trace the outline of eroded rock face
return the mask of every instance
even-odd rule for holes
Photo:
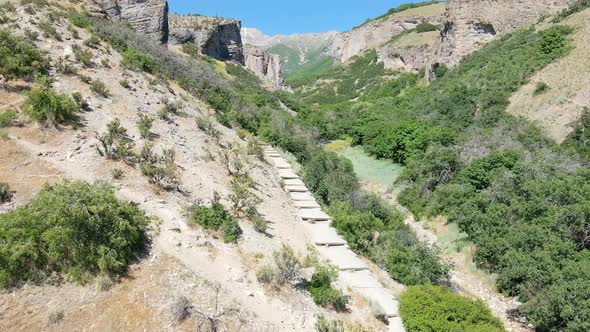
[[[427,45],[412,47],[400,47],[396,45],[387,45],[377,49],[378,60],[384,63],[384,68],[408,72],[416,72],[428,65],[434,53],[434,49]]]
[[[244,48],[245,66],[256,74],[260,78],[272,86],[273,88],[278,89],[283,86],[282,64],[279,56],[272,54],[256,46],[246,45]]]
[[[89,0],[88,5],[89,12],[94,15],[115,20],[124,21],[128,22],[134,29],[162,43],[167,43],[169,34],[168,15],[168,5],[166,0]]]
[[[449,0],[447,4],[447,12],[445,17],[444,28],[441,34],[436,51],[437,62],[450,66],[454,66],[464,57],[495,38],[511,31],[517,27],[535,20],[546,14],[551,14],[563,9],[576,0]]]
[[[241,23],[239,20],[209,17],[194,15],[178,15],[172,14],[170,17],[170,43],[177,44],[194,43],[202,53],[209,56],[222,61],[233,61],[244,65],[244,56],[241,35],[240,36]]]
[[[431,16],[417,16],[415,17],[410,16],[378,20],[340,35],[338,36],[341,40],[336,47],[340,49],[336,52],[340,57],[340,61],[345,62],[354,56],[359,54],[367,49],[376,47],[407,30],[414,29],[418,24],[423,23],[440,24],[443,17]]]

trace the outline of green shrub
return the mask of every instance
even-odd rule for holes
[[[439,29],[438,26],[428,23],[421,23],[416,26],[415,31],[418,33],[422,33],[427,32],[436,31]]]
[[[85,67],[92,67],[93,65],[93,60],[92,62],[93,55],[92,51],[86,48],[81,47],[77,45],[74,45],[73,48],[74,56],[78,62],[79,62]]]
[[[318,266],[312,276],[310,280],[305,283],[305,287],[310,293],[313,299],[316,304],[325,307],[330,306],[334,308],[334,310],[341,312],[346,310],[348,305],[349,297],[345,295],[339,290],[332,287],[332,283],[336,280],[338,273],[337,269],[329,266]]]
[[[9,201],[12,199],[13,195],[9,185],[5,183],[1,183],[0,181],[0,203],[4,203]]]
[[[0,214],[0,240],[3,244],[0,249],[0,286],[5,287],[17,286],[26,281],[39,281],[55,272],[68,274],[72,279],[83,282],[87,277],[101,273],[110,275],[124,273],[128,265],[137,259],[137,252],[144,247],[145,239],[144,231],[148,221],[144,213],[132,204],[122,202],[117,199],[113,188],[105,183],[89,184],[81,181],[67,182],[55,185],[46,185],[30,203],[11,212]]]
[[[65,95],[59,93],[54,90],[45,82],[36,86],[29,92],[23,105],[24,113],[36,122],[49,126],[65,125],[70,124],[76,124],[79,119],[78,113],[80,112],[80,108],[72,99]]]
[[[210,208],[204,205],[199,205],[193,206],[191,210],[192,220],[196,223],[208,229],[211,229],[216,231],[221,230],[223,238],[226,243],[237,243],[242,231],[236,219],[232,217],[230,213],[226,211],[222,204],[219,202],[219,198],[216,194],[215,197]]]
[[[141,138],[146,139],[150,139],[151,137],[151,129],[153,125],[154,119],[149,116],[142,113],[138,114],[138,119],[136,123],[138,129],[140,133]]]
[[[309,189],[313,191],[323,202],[328,203],[333,201],[345,199],[349,193],[353,192],[359,188],[359,184],[350,161],[338,156],[334,153],[315,153],[312,157],[310,161],[305,164],[304,169],[304,180]]]
[[[410,286],[402,295],[400,301],[400,315],[403,321],[404,326],[408,332],[438,331],[442,332],[463,331],[472,331],[499,332],[504,331],[502,324],[497,318],[493,317],[490,311],[482,302],[474,301],[454,293],[444,287],[434,286]]]
[[[38,24],[38,28],[41,30],[43,37],[48,38],[52,38],[58,41],[62,41],[62,39],[61,34],[57,32],[57,31],[51,22],[50,22],[46,20],[44,21],[43,21]]]
[[[100,45],[101,40],[95,35],[91,35],[91,37],[83,42],[84,45],[90,48],[97,49]]]
[[[90,85],[90,90],[96,94],[102,97],[107,98],[110,96],[110,92],[105,83],[99,80],[94,80]]]
[[[7,111],[0,112],[0,128],[10,127],[14,122],[17,116],[17,113],[13,110],[5,110]]]
[[[123,79],[119,81],[119,83],[123,88],[128,89],[131,87],[129,81],[127,79]]]
[[[28,41],[23,38],[14,36],[7,30],[0,30],[0,74],[7,79],[21,78],[30,79],[37,74],[44,73],[48,67],[48,62],[38,50]]]
[[[107,124],[107,130],[105,133],[101,134],[96,133],[96,139],[98,140],[97,151],[100,155],[108,159],[117,160],[121,158],[132,158],[133,156],[132,149],[133,145],[127,134],[127,130],[121,126],[120,120],[117,118]]]
[[[129,49],[122,53],[123,58],[121,63],[124,67],[131,68],[139,69],[152,74],[158,72],[159,68],[157,61],[147,54],[134,49]]]
[[[542,94],[549,90],[551,88],[544,82],[538,82],[535,87],[534,91],[533,92],[533,96],[537,96]]]
[[[175,162],[175,151],[172,149],[164,149],[161,156],[154,154],[151,150],[151,145],[146,142],[139,157],[140,169],[143,175],[148,177],[151,184],[155,184],[161,188],[168,190],[178,189],[179,184],[179,180],[177,172],[177,166]]]

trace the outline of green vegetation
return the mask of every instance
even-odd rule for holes
[[[13,110],[5,110],[7,111],[0,112],[0,128],[4,128],[13,125],[14,121],[17,117],[17,113]]]
[[[360,146],[354,147],[342,150],[338,154],[351,161],[353,168],[359,179],[378,184],[383,191],[389,189],[402,173],[403,168],[398,164],[393,163],[391,160],[379,160],[372,157],[365,152]]]
[[[502,324],[497,318],[493,317],[489,309],[481,302],[470,300],[452,292],[444,287],[432,286],[414,286],[409,288],[401,295],[400,308],[400,313],[403,318],[404,326],[408,332],[419,332],[438,331],[442,332],[465,331],[471,331],[500,332],[504,331]]]
[[[48,62],[38,50],[27,40],[23,38],[14,36],[7,30],[0,30],[0,74],[9,80],[17,78],[21,78],[29,80],[33,78],[36,74],[41,74],[45,73],[48,67]]]
[[[428,23],[421,23],[416,26],[415,31],[418,33],[422,33],[426,32],[435,31],[439,30],[439,27],[435,25]]]
[[[142,113],[138,114],[138,119],[136,123],[138,129],[140,133],[141,138],[146,139],[150,139],[152,135],[151,134],[151,129],[153,125],[154,119],[151,117]]]
[[[574,131],[568,137],[564,143],[564,146],[573,148],[574,150],[579,152],[582,157],[586,160],[590,160],[590,108],[585,108],[582,114],[581,118],[576,125]]]
[[[123,58],[121,63],[124,67],[129,68],[139,69],[148,73],[154,74],[159,71],[159,66],[156,60],[155,60],[150,56],[144,53],[134,49],[129,49],[122,53]]]
[[[73,99],[57,92],[50,87],[49,82],[45,80],[38,84],[29,92],[23,105],[24,113],[36,122],[49,126],[65,125],[72,124],[78,124],[80,108]]]
[[[149,221],[143,212],[133,205],[118,200],[112,187],[104,183],[89,184],[81,181],[67,182],[45,186],[30,203],[8,213],[0,214],[0,240],[3,244],[0,248],[0,287],[13,287],[29,281],[34,282],[42,281],[53,273],[63,273],[73,280],[83,283],[96,274],[114,275],[124,273],[130,263],[136,260],[138,251],[144,247],[145,237],[144,230]]]
[[[565,9],[558,15],[553,19],[553,23],[557,23],[566,18],[576,13],[586,9],[590,7],[590,0],[578,0],[571,5],[567,8]]]
[[[359,188],[358,181],[349,162],[334,154],[327,153],[321,149],[322,144],[309,126],[302,118],[295,118],[279,110],[277,95],[267,91],[260,85],[260,80],[247,70],[231,64],[225,66],[225,73],[218,68],[215,62],[193,54],[192,59],[176,54],[153,42],[136,34],[127,27],[112,22],[89,19],[97,36],[109,43],[118,51],[122,53],[130,49],[141,51],[157,61],[163,77],[175,80],[190,93],[207,101],[216,111],[217,119],[224,125],[246,130],[272,144],[292,153],[304,167],[305,181],[325,204],[334,204],[334,209],[347,208],[342,214],[361,213],[363,217],[371,215],[385,224],[390,217],[383,202],[374,199],[369,211],[364,199],[366,195]],[[404,264],[400,264],[400,271],[390,265],[390,274],[406,276],[408,280],[428,280],[436,282],[446,279],[447,267],[439,262],[436,251],[426,246],[420,246],[415,234],[401,227],[399,232],[395,229],[389,229],[390,240],[380,243],[385,246],[379,250],[384,254],[390,253],[386,260],[393,264],[405,259]],[[360,58],[353,72],[364,78],[358,85],[347,77],[344,72],[336,71],[333,75],[340,75],[347,97],[360,94],[356,90],[362,86],[382,86],[372,77],[386,73],[381,65],[376,63],[375,53]],[[274,280],[276,275],[270,267],[261,273],[260,278]],[[348,231],[350,237],[360,237],[364,229]],[[204,214],[223,215],[220,208],[217,212],[206,209],[199,210]],[[412,254],[406,258],[392,257],[395,252]],[[230,174],[236,171],[231,169],[231,160],[227,158]],[[405,268],[413,265],[411,272]],[[279,276],[280,279],[293,276]],[[395,249],[387,248],[390,244]],[[233,79],[228,80],[227,74]],[[350,100],[339,96],[343,100]]]
[[[110,96],[110,92],[105,83],[99,80],[94,80],[90,85],[90,90],[99,96],[104,97],[102,98],[107,98]]]
[[[5,183],[0,182],[0,203],[4,203],[9,201],[12,199],[13,195],[9,185]]]
[[[550,88],[546,83],[542,82],[538,82],[535,87],[535,89],[533,92],[533,96],[541,95],[542,94],[549,90]]]
[[[318,266],[309,281],[305,283],[305,287],[310,293],[313,299],[316,304],[324,307],[331,306],[337,311],[346,311],[349,299],[349,298],[339,290],[332,287],[332,283],[337,280],[338,272],[336,268],[328,266]]]
[[[216,231],[220,230],[223,238],[226,243],[237,243],[238,240],[242,232],[237,220],[227,211],[219,201],[219,196],[215,194],[211,207],[203,205],[196,205],[191,208],[191,217],[194,222],[208,229]]]
[[[371,195],[365,196],[357,195],[348,202],[339,202],[332,205],[327,211],[334,219],[332,224],[346,240],[354,251],[368,257],[384,268],[396,280],[407,285],[430,283],[438,284],[447,280],[450,267],[439,261],[437,250],[417,240],[409,227],[404,224],[402,214],[387,207],[375,196]]]
[[[366,71],[351,70],[356,61],[336,69],[297,92],[311,106],[300,115],[307,124],[317,129],[322,139],[327,141],[346,135],[372,155],[406,165],[398,182],[405,187],[399,201],[419,217],[444,215],[476,245],[475,261],[478,266],[498,275],[497,286],[503,293],[519,297],[526,304],[521,308],[539,329],[577,331],[589,313],[582,302],[590,300],[590,292],[579,284],[579,276],[571,272],[574,265],[581,269],[589,263],[587,238],[590,189],[586,162],[581,160],[588,152],[586,115],[562,147],[547,139],[533,124],[505,113],[511,95],[527,82],[534,73],[567,53],[570,48],[568,38],[571,28],[554,26],[544,30],[521,28],[488,44],[479,51],[467,56],[456,68],[436,73],[438,78],[428,86],[419,83],[419,75],[408,74],[381,80],[379,70],[370,69],[375,75],[367,80]],[[397,247],[398,241],[372,246],[374,242],[385,241],[383,233],[389,231],[388,219],[370,218],[342,205],[339,210],[330,210],[335,225],[356,250],[374,259],[397,279],[408,284],[435,282],[445,271],[437,268],[431,270],[419,263],[436,259],[422,258],[419,246]],[[422,270],[418,278],[403,267],[413,264],[387,263],[397,252],[411,252],[402,256],[415,258]],[[333,98],[346,88],[341,87],[341,81],[358,82],[371,82],[363,85],[362,89]],[[334,72],[344,73],[334,83],[322,85],[322,79],[334,79]],[[557,295],[566,289],[573,294],[559,302]],[[566,311],[549,309],[562,307],[577,311],[575,316]],[[366,58],[364,67],[371,66],[370,58]],[[376,255],[380,250],[394,253]]]
[[[93,55],[92,51],[86,48],[77,45],[73,45],[73,51],[75,59],[79,62],[85,67],[92,67],[94,63],[92,62]]]
[[[52,23],[52,22],[46,20],[39,23],[38,26],[42,33],[42,36],[46,38],[52,38],[58,41],[62,41],[62,38],[60,34],[56,29]]]
[[[334,61],[331,57],[327,56],[322,56],[317,59],[313,61],[310,61],[302,66],[296,70],[292,70],[291,74],[285,76],[285,84],[292,87],[298,87],[326,73],[335,66]]]

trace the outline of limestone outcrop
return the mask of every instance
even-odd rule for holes
[[[275,89],[281,89],[283,82],[282,65],[280,57],[277,55],[272,54],[256,46],[246,45],[244,49],[245,66],[249,69],[253,71],[256,75]]]
[[[134,29],[162,43],[167,43],[169,34],[168,15],[168,4],[166,0],[89,0],[87,8],[92,15],[115,20],[128,22]]]
[[[453,0],[449,0],[447,4],[447,11],[445,17],[444,28],[441,33],[436,52],[437,62],[449,66],[454,66],[464,57],[495,38],[511,31],[517,27],[535,20],[545,15],[554,13],[566,7],[576,0]]]
[[[242,41],[240,33],[241,23],[239,20],[195,15],[180,15],[170,14],[170,43],[177,44],[194,43],[201,52],[201,53],[222,61],[233,61],[244,65],[244,57]]]

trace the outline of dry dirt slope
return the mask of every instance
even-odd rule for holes
[[[270,166],[252,158],[250,175],[257,182],[256,193],[262,200],[259,209],[271,223],[270,236],[258,234],[248,222],[240,222],[245,234],[238,245],[226,245],[203,230],[187,223],[185,210],[193,201],[210,199],[215,191],[226,197],[230,191],[229,178],[218,157],[219,151],[233,144],[245,145],[232,131],[217,125],[222,134],[219,143],[195,127],[195,117],[208,116],[209,108],[172,84],[159,83],[150,75],[120,69],[121,57],[103,43],[93,51],[92,67],[86,68],[72,61],[72,44],[80,45],[89,35],[80,29],[80,40],[73,37],[65,20],[60,19],[53,24],[64,41],[41,37],[36,44],[54,59],[69,55],[69,63],[91,79],[105,82],[111,92],[108,98],[97,96],[77,76],[65,76],[52,72],[54,89],[64,93],[80,92],[89,103],[90,110],[83,114],[83,127],[77,130],[66,128],[48,130],[26,122],[23,128],[10,128],[7,132],[8,139],[0,140],[0,181],[9,183],[17,190],[15,203],[1,208],[10,210],[16,204],[24,204],[46,181],[55,182],[63,178],[110,181],[117,187],[121,198],[136,202],[154,218],[154,241],[150,256],[134,266],[129,276],[106,293],[96,291],[93,285],[84,287],[75,285],[26,287],[0,293],[0,326],[7,330],[23,331],[38,330],[133,331],[194,330],[194,319],[176,327],[169,314],[169,306],[178,295],[188,296],[201,309],[211,310],[215,299],[215,285],[220,285],[220,299],[223,307],[237,307],[241,314],[228,322],[231,330],[254,331],[309,331],[314,329],[315,317],[320,314],[350,321],[360,321],[379,330],[385,327],[373,319],[365,302],[354,296],[350,313],[338,315],[319,308],[302,292],[287,290],[276,293],[262,287],[256,280],[255,270],[269,260],[272,252],[285,242],[303,254],[309,240],[297,217],[295,210],[271,173]],[[155,151],[172,147],[176,153],[183,193],[157,191],[136,169],[106,160],[97,154],[95,133],[104,131],[109,121],[118,118],[140,148],[142,143],[135,125],[139,112],[157,118],[156,114],[162,107],[163,98],[183,101],[185,116],[175,117],[172,122],[156,120],[152,131],[156,137],[153,142]],[[24,27],[38,32],[37,24],[48,16],[44,10],[28,16],[21,6],[14,17],[13,33],[23,33]],[[48,316],[55,312],[64,314],[63,320],[55,325],[49,325]],[[17,92],[4,90],[2,102],[6,108],[9,100],[17,97]],[[121,180],[112,180],[111,170],[115,168],[122,168],[125,174]],[[130,81],[131,89],[123,88],[118,82],[123,79]]]
[[[572,124],[579,120],[584,109],[590,108],[590,63],[587,58],[590,53],[590,9],[572,15],[559,24],[573,27],[575,31],[571,37],[574,48],[567,56],[549,65],[540,71],[532,78],[530,83],[524,86],[512,96],[510,105],[506,111],[512,114],[523,116],[538,123],[552,137],[558,142],[562,142],[573,129]],[[543,82],[550,88],[545,92],[535,96],[534,92],[538,84]]]

